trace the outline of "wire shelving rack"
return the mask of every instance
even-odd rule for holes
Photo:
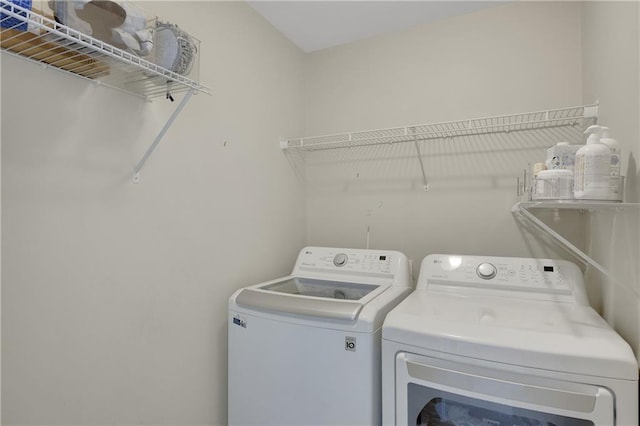
[[[119,90],[150,100],[154,98],[192,90],[196,92],[211,94],[211,89],[190,78],[167,69],[60,23],[38,11],[27,9],[8,0],[0,0],[2,28],[0,34],[0,44],[4,52],[49,67]]]
[[[452,140],[458,137],[467,137],[471,138],[493,134],[514,135],[512,143],[516,147],[520,140],[516,135],[522,132],[530,132],[554,130],[560,134],[574,137],[590,125],[596,123],[598,116],[598,104],[586,105],[522,113],[452,121],[427,124],[420,124],[389,128],[288,139],[282,139],[279,144],[283,150],[308,152],[403,143],[413,143],[421,171],[424,190],[428,190],[427,174],[423,161],[424,154],[420,148],[420,144],[436,140]]]

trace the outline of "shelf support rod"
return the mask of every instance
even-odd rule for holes
[[[411,128],[413,134],[413,141],[416,151],[422,175],[423,184],[423,188],[425,192],[429,190],[429,188],[425,170],[420,150],[418,142],[415,135],[415,127]],[[407,131],[407,128],[405,128],[405,135]]]
[[[179,104],[165,124],[151,145],[147,150],[142,158],[134,168],[133,182],[138,183],[140,179],[140,171],[165,134],[173,123],[193,94],[195,89],[191,88],[187,92]]]
[[[418,143],[417,141],[413,141],[417,152],[417,156],[421,170],[423,182],[423,187],[424,191],[428,191],[429,187],[423,162]]]
[[[548,234],[554,239],[575,255],[588,264],[593,266],[611,280],[615,284],[636,295],[639,296],[637,292],[631,287],[620,282],[605,268],[558,233],[518,203],[512,208],[512,214],[517,214],[523,217]]]

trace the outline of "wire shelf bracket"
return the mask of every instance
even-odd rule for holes
[[[146,162],[168,130],[187,103],[195,91],[191,88],[185,95],[152,143],[134,169],[133,179],[133,183],[139,183],[141,177],[140,172]]]
[[[548,208],[581,210],[602,209],[618,209],[626,207],[624,206],[638,207],[638,204],[627,203],[625,206],[617,203],[556,203],[548,202],[544,203],[528,202],[518,202],[512,208],[512,214],[514,218],[521,217],[551,237],[574,255],[587,264],[592,266],[611,280],[611,282],[634,294],[636,297],[640,297],[639,292],[629,285],[620,281],[610,271],[581,250],[529,211],[529,209],[536,208]]]

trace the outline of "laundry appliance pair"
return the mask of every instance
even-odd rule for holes
[[[307,247],[301,251],[290,276],[238,290],[229,300],[229,425],[325,425],[554,426],[636,426],[638,422],[638,366],[630,348],[587,303],[581,271],[572,263],[556,260],[440,255],[429,255],[423,260],[416,290],[412,291],[407,257],[397,251],[386,251]]]

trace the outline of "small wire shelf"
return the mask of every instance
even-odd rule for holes
[[[2,28],[0,34],[0,42],[3,52],[47,66],[122,91],[147,99],[167,96],[186,91],[191,91],[211,94],[211,89],[187,77],[164,68],[124,50],[118,48],[62,24],[37,12],[24,8],[8,0],[0,0]]]
[[[640,298],[640,294],[634,285],[630,285],[627,281],[620,280],[616,275],[614,270],[610,270],[606,268],[559,233],[554,230],[549,224],[535,216],[530,210],[541,209],[549,209],[553,210],[562,209],[567,209],[592,212],[607,212],[615,215],[619,215],[626,211],[630,212],[629,220],[634,220],[636,227],[640,218],[640,203],[625,203],[594,201],[568,200],[566,201],[547,201],[519,202],[514,205],[511,210],[513,217],[518,219],[522,219],[527,223],[531,224],[537,229],[545,233],[552,238],[579,259],[586,265],[590,265],[610,279],[612,284],[618,286],[630,295],[633,294],[636,298]]]
[[[598,112],[597,104],[590,105],[498,116],[445,122],[429,124],[423,124],[399,127],[320,136],[296,138],[282,141],[282,149],[296,149],[306,151],[346,148],[371,145],[413,142],[437,139],[448,139],[460,136],[473,136],[497,133],[504,133],[564,127],[577,128],[582,132],[587,126],[596,123]]]

